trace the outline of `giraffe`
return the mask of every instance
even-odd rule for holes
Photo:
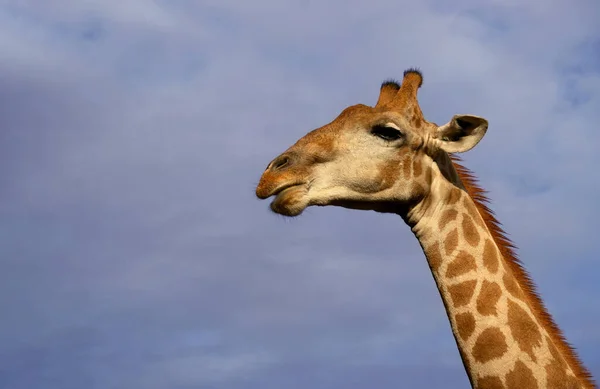
[[[382,83],[375,107],[359,104],[347,107],[332,122],[310,132],[268,164],[256,188],[257,198],[264,199],[275,196],[270,206],[272,212],[291,217],[299,216],[308,206],[331,206],[398,214],[409,227],[422,247],[446,311],[458,350],[472,388],[481,389],[551,389],[596,388],[595,382],[550,316],[493,212],[487,206],[488,200],[473,173],[464,166],[456,153],[466,152],[477,145],[488,130],[488,120],[472,115],[454,115],[448,123],[440,126],[425,119],[418,103],[417,92],[423,82],[422,72],[412,68],[405,71],[402,82],[391,80]]]

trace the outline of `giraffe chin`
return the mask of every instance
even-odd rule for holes
[[[293,217],[300,215],[308,206],[309,204],[307,193],[307,188],[303,185],[299,185],[287,188],[279,193],[277,195],[270,205],[271,210],[276,213],[284,216]]]

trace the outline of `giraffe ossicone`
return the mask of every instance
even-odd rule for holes
[[[463,166],[454,154],[471,150],[485,135],[489,125],[486,119],[473,115],[454,115],[446,124],[439,126],[425,119],[418,104],[417,93],[423,82],[421,71],[410,69],[405,71],[402,83],[387,81],[381,85],[378,101],[374,107],[360,104],[346,108],[331,122],[307,134],[269,164],[257,185],[256,194],[261,199],[272,197],[271,208],[276,213],[291,217],[299,215],[309,206],[333,206],[398,214],[409,225],[422,247],[444,304],[460,355],[472,387],[480,389],[554,389],[595,388],[594,381],[553,321],[536,292],[533,284],[514,253],[512,244],[487,206],[487,199],[472,173]]]

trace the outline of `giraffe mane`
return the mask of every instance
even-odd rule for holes
[[[474,173],[464,166],[460,157],[454,154],[450,154],[450,158],[467,192],[474,202],[500,252],[508,264],[530,302],[533,309],[542,323],[547,329],[550,336],[555,342],[556,347],[561,350],[567,362],[577,376],[586,380],[591,387],[596,387],[595,382],[590,372],[583,366],[574,349],[567,340],[548,312],[536,289],[535,285],[516,253],[516,247],[507,236],[500,222],[496,219],[495,214],[489,207],[490,200],[486,195],[487,191],[480,186]]]

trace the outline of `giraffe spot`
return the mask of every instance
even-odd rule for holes
[[[549,336],[545,336],[547,345],[550,352],[555,361],[563,361],[560,354],[559,354],[557,349],[554,343]]]
[[[495,376],[485,376],[483,377],[479,377],[477,380],[477,388],[486,389],[505,389],[501,379],[499,377]]]
[[[471,215],[474,215],[473,218],[474,221],[477,226],[483,231],[484,231],[488,230],[484,220],[480,213],[477,210],[478,214],[472,214],[471,212]],[[474,206],[473,206],[474,208],[476,207]]]
[[[427,250],[426,255],[430,269],[433,271],[437,271],[439,268],[442,262],[442,256],[440,251],[439,244],[440,243],[436,242],[435,243],[431,245],[429,249]]]
[[[508,348],[504,334],[497,328],[493,327],[484,330],[478,337],[472,350],[472,354],[477,361],[484,363],[496,358],[502,357]]]
[[[483,255],[483,262],[485,267],[493,274],[497,272],[499,265],[499,260],[497,251],[491,239],[486,239],[484,246]]]
[[[453,278],[477,269],[475,259],[472,255],[464,251],[460,251],[455,258],[447,267],[446,273],[446,277]]]
[[[506,272],[503,276],[503,282],[506,289],[510,294],[519,299],[523,298],[522,297],[522,292],[512,272],[508,268]]]
[[[499,300],[501,296],[501,288],[497,283],[484,280],[482,284],[480,292],[478,297],[476,306],[479,313],[487,316],[496,314],[496,307]]]
[[[423,115],[420,112],[418,107],[414,107],[413,109],[413,113],[411,118],[413,126],[420,129],[423,124],[423,120],[421,119]]]
[[[515,364],[513,369],[509,372],[507,374],[505,378],[506,382],[508,388],[531,389],[538,389],[539,387],[535,378],[532,371],[521,361],[517,361]]]
[[[416,128],[421,128],[422,126],[422,122],[421,118],[417,117],[416,117],[414,121],[414,124]]]
[[[428,165],[425,169],[425,181],[427,184],[431,184],[432,180],[432,170]]]
[[[550,338],[546,335],[546,341],[549,350],[552,356],[552,360],[545,366],[547,385],[548,388],[561,387],[569,388],[573,387],[574,388],[578,387],[576,383],[571,382],[572,378],[567,375],[567,364],[558,352],[557,348]]]
[[[453,229],[447,236],[444,242],[445,254],[449,255],[457,248],[458,244],[458,233],[457,229]]]
[[[477,282],[476,280],[469,280],[456,285],[449,286],[448,291],[455,307],[460,307],[466,305],[470,302],[474,292]]]
[[[471,313],[467,312],[465,313],[460,313],[455,316],[456,327],[460,337],[465,341],[471,336],[475,328],[475,318]]]
[[[514,339],[517,343],[522,351],[526,352],[535,362],[536,358],[532,348],[541,346],[542,337],[537,325],[526,311],[514,302],[509,300],[508,303],[508,324]]]
[[[545,367],[547,384],[545,385],[549,388],[558,387],[565,387],[569,377],[567,376],[565,364],[553,359],[551,363],[547,364]]]
[[[463,218],[462,225],[464,237],[469,244],[474,247],[479,243],[480,238],[479,233],[475,227],[473,220],[468,214],[463,214]]]
[[[403,175],[405,179],[409,179],[411,176],[411,160],[410,156],[406,156],[403,161],[402,165],[402,169]]]
[[[469,196],[465,196],[463,199],[463,205],[467,213],[472,216],[475,223],[479,227],[482,229],[485,229],[485,223],[479,212],[479,211],[473,199]]]
[[[447,209],[442,215],[439,221],[439,225],[438,226],[440,230],[443,230],[446,225],[457,219],[458,213],[455,209]]]
[[[379,183],[379,189],[382,190],[392,187],[398,179],[397,172],[397,168],[396,164],[390,163],[383,163],[379,166],[378,173],[376,179]],[[366,191],[372,190],[371,184],[367,187],[369,189],[365,188]]]
[[[422,166],[421,162],[418,158],[414,158],[416,159],[413,159],[413,164],[412,169],[413,167],[413,175],[416,177],[420,176],[422,173]]]
[[[413,196],[417,196],[419,197],[425,194],[425,188],[420,184],[415,182],[414,184],[413,182],[411,189],[411,193]]]
[[[567,388],[571,388],[576,389],[581,386],[580,385],[576,377],[572,376],[568,376],[567,378],[567,382],[565,386]]]
[[[455,205],[460,200],[462,193],[462,191],[460,189],[456,188],[452,188],[449,195],[448,194],[447,203],[449,205]]]

